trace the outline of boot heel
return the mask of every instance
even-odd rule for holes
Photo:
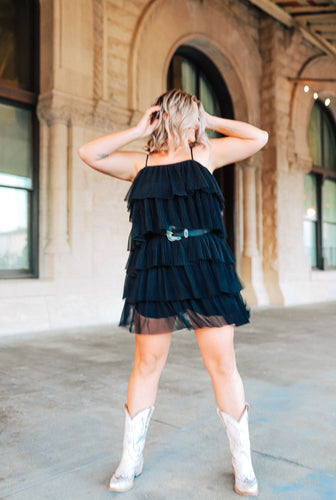
[[[135,477],[137,477],[142,474],[143,469],[143,465],[142,463],[141,467],[138,468],[135,472]]]

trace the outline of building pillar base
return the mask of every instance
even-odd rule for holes
[[[269,299],[264,283],[262,265],[262,258],[258,255],[253,256],[242,256],[242,265],[244,280],[244,295],[249,305],[265,305],[269,304]]]

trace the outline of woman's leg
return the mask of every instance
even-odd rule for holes
[[[243,384],[237,369],[233,344],[234,332],[233,324],[219,328],[206,328],[197,330],[196,334],[203,358],[212,380],[218,407],[217,411],[226,429],[229,440],[235,479],[235,491],[242,495],[254,496],[258,495],[258,485],[252,465],[248,424],[248,405],[246,405]]]
[[[162,334],[136,334],[136,343],[134,367],[130,379],[128,391],[128,401],[125,407],[125,420],[122,458],[110,481],[109,490],[114,491],[126,491],[133,487],[135,477],[142,473],[143,465],[143,453],[148,426],[153,412],[159,379],[168,355],[172,333]]]
[[[153,406],[156,398],[157,390],[160,377],[168,356],[172,335],[172,333],[163,333],[161,334],[136,334],[136,339],[135,358],[133,370],[130,378],[128,390],[128,398],[127,403],[129,414],[133,417],[142,410]]]
[[[232,324],[218,328],[204,328],[195,330],[195,332],[204,362],[212,380],[216,399],[219,409],[239,420],[245,408],[245,397],[243,384],[239,373],[237,369],[233,342],[234,338],[234,328]]]

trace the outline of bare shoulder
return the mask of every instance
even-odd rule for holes
[[[143,152],[139,152],[135,157],[134,168],[134,172],[131,176],[129,180],[132,182],[133,182],[135,178],[142,169],[146,166],[146,162],[147,154]]]
[[[205,145],[200,144],[193,147],[193,158],[202,165],[206,168],[207,168],[212,174],[213,170],[211,158],[211,146],[209,145],[205,146]]]

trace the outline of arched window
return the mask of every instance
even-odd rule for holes
[[[197,96],[202,102],[205,109],[208,113],[232,119],[234,118],[232,101],[226,85],[219,71],[213,62],[203,53],[190,46],[181,45],[174,54],[169,67],[167,81],[167,89],[178,88]],[[234,165],[229,165],[222,169],[216,170],[214,174],[220,186],[224,196],[225,202],[224,220],[228,234],[228,243],[233,253],[235,250],[235,239],[234,235],[235,223],[235,170]],[[215,137],[219,135],[212,131],[208,131],[209,137]]]
[[[315,101],[311,113],[308,130],[309,151],[313,161],[313,170],[304,178],[304,232],[305,246],[311,258],[312,266],[321,269],[336,267],[336,127],[334,119],[321,101]]]
[[[38,91],[38,64],[39,60],[38,35],[39,29],[38,2],[25,0],[3,0],[0,5],[0,172],[0,278],[36,277],[38,265],[38,240],[37,233],[38,211],[38,174],[37,170],[38,154],[38,125],[36,117],[36,107]]]

